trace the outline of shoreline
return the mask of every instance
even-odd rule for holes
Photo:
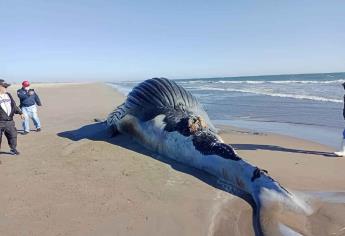
[[[22,155],[16,157],[5,154],[0,154],[0,188],[2,192],[0,196],[0,235],[64,235],[68,236],[109,235],[157,235],[173,236],[178,235],[253,236],[252,210],[249,204],[242,199],[224,191],[211,182],[212,177],[203,172],[158,156],[124,135],[110,136],[103,123],[95,123],[94,118],[104,118],[117,106],[123,102],[124,96],[104,83],[38,87],[37,91],[44,105],[38,109],[42,125],[42,132],[18,136],[18,148]],[[329,192],[337,192],[341,199],[340,203],[318,202],[315,212],[308,220],[308,235],[321,236],[339,232],[345,223],[344,184],[345,174],[343,170],[345,158],[335,158],[328,155],[333,149],[323,145],[285,136],[247,131],[222,125],[220,135],[225,142],[231,144],[243,159],[258,167],[268,170],[270,175],[286,188],[304,192],[322,192],[321,196],[334,194]],[[295,218],[287,216],[283,218],[295,224]],[[2,151],[8,150],[4,137]],[[20,128],[20,120],[16,116],[16,125]],[[91,93],[97,95],[90,99]],[[9,92],[15,92],[14,86]]]
[[[255,121],[249,120],[212,120],[217,125],[227,125],[231,127],[248,130],[254,132],[260,132],[268,134],[273,134],[280,135],[303,140],[305,141],[314,142],[318,144],[327,146],[335,151],[340,147],[342,138],[342,133],[336,129],[330,130],[323,127],[318,127],[313,125],[309,126],[307,125],[276,122]]]
[[[331,130],[324,127],[312,125],[309,126],[307,125],[288,123],[278,122],[260,121],[240,119],[229,120],[215,119],[210,120],[216,125],[225,125],[233,128],[244,129],[250,131],[254,133],[259,132],[270,134],[275,134],[295,138],[317,143],[323,145],[327,146],[335,151],[340,147],[341,143],[342,135],[342,131],[335,128]],[[111,83],[104,83],[113,89],[120,94],[125,97],[127,93],[132,91]]]

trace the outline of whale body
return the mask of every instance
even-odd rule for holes
[[[203,107],[193,95],[175,82],[164,78],[154,78],[145,81],[136,86],[128,95],[126,101],[115,109],[107,118],[107,125],[117,132],[128,135],[147,148],[159,154],[204,171],[222,180],[249,195],[254,202],[257,210],[257,218],[259,219],[258,234],[263,235],[265,231],[260,224],[260,216],[262,207],[269,206],[272,201],[277,201],[302,212],[309,211],[308,207],[271,177],[266,172],[242,159],[230,145],[224,143],[208,116]]]

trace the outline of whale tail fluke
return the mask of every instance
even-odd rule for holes
[[[345,235],[345,219],[339,217],[345,209],[345,193],[323,193],[301,192],[290,192],[289,196],[280,194],[272,190],[264,190],[255,200],[257,205],[256,214],[256,218],[260,231],[257,235],[293,236],[298,236],[302,235],[306,236],[341,235]]]
[[[308,218],[313,212],[313,210],[306,200],[289,192],[278,192],[274,190],[263,188],[258,196],[255,196],[256,208],[256,215],[257,227],[260,233],[258,235],[292,236],[304,235],[308,235],[306,228],[306,223]]]

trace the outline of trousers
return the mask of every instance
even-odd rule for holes
[[[3,133],[6,137],[8,142],[9,147],[12,149],[16,149],[17,145],[17,130],[15,126],[15,122],[13,120],[11,121],[0,121],[0,149],[1,147]]]

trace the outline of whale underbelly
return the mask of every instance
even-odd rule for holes
[[[135,117],[130,115],[125,116],[119,124],[119,132],[132,136],[138,142],[147,148],[163,156],[202,170],[204,170],[209,173],[227,180],[230,175],[228,168],[229,166],[226,160],[216,155],[205,155],[196,149],[193,143],[192,136],[184,136],[178,132],[168,132],[164,130],[165,124],[163,121],[165,116],[164,115],[160,115],[151,120],[143,122],[139,120]]]

